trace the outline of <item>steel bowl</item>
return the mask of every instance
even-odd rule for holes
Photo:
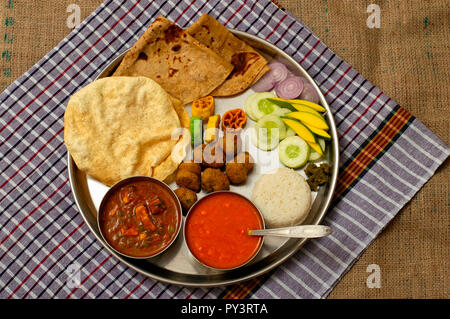
[[[260,251],[263,245],[264,240],[264,236],[261,236],[260,241],[256,250],[253,254],[248,260],[241,264],[237,266],[230,268],[217,268],[210,266],[198,259],[192,251],[187,242],[186,237],[186,226],[189,222],[189,215],[198,205],[200,203],[206,199],[217,195],[221,193],[231,193],[240,197],[244,199],[251,204],[254,209],[257,213],[261,221],[262,225],[261,229],[265,229],[265,224],[263,216],[259,209],[253,203],[253,202],[246,197],[236,192],[224,190],[210,193],[200,199],[191,207],[186,215],[184,224],[183,225],[183,236],[184,244],[193,260],[199,264],[209,269],[217,271],[225,271],[234,270],[242,267],[249,264],[253,261]]]
[[[146,259],[155,257],[161,254],[167,250],[176,240],[180,232],[183,223],[182,212],[182,208],[180,202],[178,198],[172,189],[165,183],[157,179],[152,177],[142,176],[134,176],[122,180],[113,185],[107,192],[104,196],[102,200],[98,211],[97,226],[99,230],[101,236],[104,241],[110,249],[119,254],[128,258],[137,259]],[[138,181],[147,181],[156,184],[163,187],[170,195],[175,201],[178,221],[176,230],[174,235],[171,240],[163,249],[159,249],[155,252],[149,255],[143,256],[137,256],[129,255],[115,248],[111,245],[106,237],[103,232],[103,228],[101,226],[101,220],[100,216],[104,210],[106,203],[112,194],[121,187]]]

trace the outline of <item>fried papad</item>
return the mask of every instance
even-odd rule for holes
[[[179,130],[182,124],[178,114],[168,93],[163,90],[161,86],[154,81],[146,77],[109,77],[94,81],[74,94],[69,100],[64,118],[65,123],[64,138],[66,146],[78,168],[108,186],[112,185],[122,179],[137,175],[152,176],[154,171],[172,152],[179,139],[172,137],[174,131]]]
[[[163,181],[169,182],[168,179],[177,169],[180,164],[186,156],[190,141],[190,134],[189,130],[190,120],[188,113],[182,104],[178,99],[171,97],[175,111],[176,111],[179,118],[181,126],[180,129],[173,132],[172,138],[175,139],[178,137],[178,140],[171,152],[164,161],[154,168],[153,173],[153,177]]]

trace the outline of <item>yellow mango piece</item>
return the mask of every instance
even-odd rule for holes
[[[331,136],[326,131],[309,125],[305,123],[303,123],[308,129],[316,135],[317,135],[325,139],[331,139]]]
[[[310,147],[320,155],[322,156],[323,155],[323,151],[322,149],[318,143],[314,143],[306,141]]]
[[[322,106],[318,104],[314,103],[310,101],[304,100],[290,100],[290,102],[296,109],[296,105],[303,105],[311,108],[319,112],[326,112],[326,109]]]
[[[297,111],[311,113],[321,117],[322,115],[316,110],[308,106],[299,104],[292,104],[292,105]]]
[[[283,122],[288,126],[293,129],[295,133],[307,142],[310,143],[316,143],[316,140],[314,134],[304,125],[300,122],[294,119],[290,119],[283,117],[281,118]]]
[[[193,101],[192,106],[191,113],[193,117],[199,117],[204,121],[214,114],[215,109],[215,105],[214,98],[211,96],[207,96]]]
[[[269,98],[272,100],[284,102],[291,104],[294,108],[297,108],[296,105],[303,105],[313,109],[319,112],[326,112],[326,109],[322,106],[313,102],[305,100],[295,99],[287,100],[289,99],[284,99],[276,97],[272,97],[274,98]]]
[[[319,129],[328,130],[329,128],[325,120],[320,116],[318,116],[314,114],[306,112],[302,112],[298,111],[300,112],[293,112],[286,114],[289,117],[300,120],[301,121],[305,124],[315,127]]]

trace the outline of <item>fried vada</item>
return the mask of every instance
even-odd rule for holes
[[[242,152],[237,155],[234,159],[234,162],[237,163],[243,163],[245,166],[247,170],[247,174],[254,166],[254,164],[255,162],[252,156],[246,151],[247,152]]]
[[[207,168],[203,173],[201,179],[201,185],[203,190],[208,193],[216,191],[225,190],[230,190],[230,183],[226,174],[219,169]]]
[[[231,184],[236,185],[241,184],[245,182],[248,176],[248,171],[244,163],[237,163],[231,162],[226,164],[226,169],[225,171],[228,178]]]
[[[187,212],[190,208],[197,200],[197,194],[193,191],[189,189],[184,187],[180,187],[174,191],[178,198],[182,207],[184,212]]]
[[[188,170],[184,169],[182,170],[178,170],[176,177],[176,183],[178,186],[187,188],[195,192],[199,192],[200,190],[201,180],[199,175]]]
[[[179,170],[187,170],[194,173],[199,176],[201,175],[201,164],[193,161],[189,161],[181,163],[178,169]]]

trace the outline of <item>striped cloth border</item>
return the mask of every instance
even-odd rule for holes
[[[377,235],[432,175],[449,154],[449,149],[419,121],[398,105],[325,46],[308,28],[290,14],[269,1],[239,0],[228,2],[198,0],[158,1],[139,0],[129,1],[107,0],[55,48],[0,95],[0,208],[0,298],[291,298],[324,298]],[[339,182],[334,202],[324,221],[335,230],[331,236],[307,242],[293,257],[276,269],[260,277],[229,287],[205,288],[188,288],[165,284],[146,277],[124,266],[96,241],[78,212],[71,195],[67,172],[66,150],[63,144],[63,116],[68,97],[93,80],[107,63],[129,48],[160,13],[185,28],[204,12],[208,12],[226,26],[258,35],[276,45],[297,60],[318,83],[333,111],[338,127],[341,157]],[[81,286],[73,288],[67,283],[67,266],[77,263],[81,270]]]

